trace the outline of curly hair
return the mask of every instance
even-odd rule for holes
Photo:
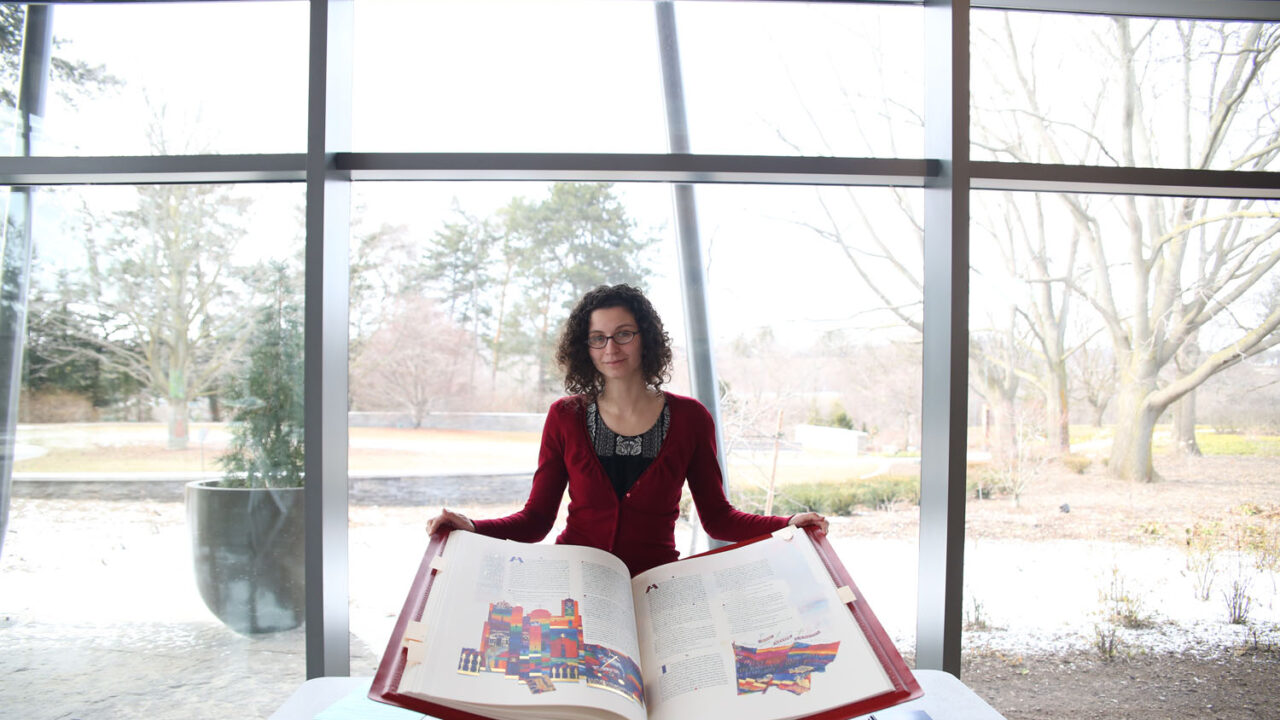
[[[595,310],[609,308],[624,308],[633,315],[637,323],[641,348],[641,368],[646,384],[655,389],[670,381],[672,354],[669,337],[658,314],[650,302],[640,290],[626,283],[610,286],[599,286],[587,292],[572,310],[564,325],[557,348],[556,359],[565,374],[564,387],[569,394],[596,396],[603,390],[604,380],[591,359],[586,341],[589,333],[591,316]]]

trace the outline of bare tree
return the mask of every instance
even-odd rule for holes
[[[1023,217],[1024,201],[1008,194],[988,202],[997,221],[986,223],[1001,263],[996,267],[974,267],[975,274],[1000,271],[1019,285],[1016,294],[993,295],[988,302],[1002,307],[990,309],[997,315],[1013,314],[1014,322],[978,323],[973,334],[983,336],[970,344],[971,378],[975,390],[988,402],[996,418],[995,449],[997,455],[1014,455],[1018,438],[1014,430],[1015,402],[1024,381],[1043,391],[1051,444],[1060,453],[1069,448],[1066,358],[1070,353],[1065,332],[1070,306],[1069,283],[1074,262],[1074,248],[1057,258],[1054,235],[1047,230],[1039,199],[1034,199]],[[864,189],[819,190],[820,221],[801,223],[818,237],[836,245],[848,261],[853,274],[901,324],[922,334],[923,264],[924,224],[917,198],[909,191],[891,187],[874,196]],[[889,137],[890,151],[896,154],[893,140],[909,123],[919,123],[922,118],[897,102],[886,88],[875,98],[851,98],[849,106],[855,115],[853,122],[866,145],[875,147],[874,137]],[[834,153],[814,118],[812,132],[826,153]],[[895,210],[900,223],[890,229],[885,222],[886,210]],[[792,141],[791,146],[800,153],[807,149]]]
[[[1074,398],[1080,400],[1090,408],[1090,422],[1095,427],[1102,427],[1105,411],[1118,390],[1118,377],[1115,361],[1110,350],[1095,342],[1087,341],[1080,344],[1070,357],[1068,366],[1071,376]]]
[[[72,296],[65,299],[75,311],[63,328],[71,341],[59,350],[67,358],[92,358],[110,372],[130,376],[154,395],[166,399],[169,448],[184,449],[188,441],[188,403],[214,393],[246,342],[248,322],[237,306],[252,289],[235,277],[234,252],[244,232],[241,222],[250,201],[232,195],[226,187],[203,185],[138,186],[136,208],[118,213],[107,223],[88,213],[84,219],[84,243],[87,260],[81,280],[70,285]]]
[[[1152,480],[1151,439],[1157,418],[1209,377],[1280,341],[1273,333],[1280,324],[1280,310],[1245,318],[1237,305],[1280,259],[1278,210],[1257,201],[1123,197],[1113,200],[1114,221],[1081,196],[1059,195],[1088,260],[1071,280],[1071,287],[1087,301],[1106,327],[1117,363],[1121,390],[1116,402],[1116,432],[1108,468],[1116,475]],[[1003,25],[1008,83],[1019,94],[1018,110],[987,114],[975,142],[998,156],[1025,162],[1111,162],[1129,167],[1159,164],[1171,101],[1156,95],[1150,77],[1173,71],[1181,78],[1181,97],[1174,115],[1181,115],[1182,133],[1175,137],[1173,162],[1201,169],[1256,170],[1268,167],[1280,149],[1280,129],[1273,116],[1280,103],[1274,80],[1269,81],[1270,62],[1280,43],[1280,30],[1274,27],[1225,23],[1176,23],[1117,18],[1091,35],[1099,45],[1084,54],[1108,53],[1114,76],[1085,101],[1086,123],[1067,123],[1043,108],[1040,99],[1058,88],[1043,89],[1035,76],[1033,57],[1016,44],[1027,33],[1014,30],[1008,14]],[[1182,427],[1193,427],[1193,399],[1183,404]],[[1191,86],[1200,81],[1214,88],[1209,98],[1196,98]],[[1195,342],[1205,343],[1207,330],[1214,330],[1215,345],[1200,354]],[[1183,368],[1167,380],[1161,373],[1179,358]]]
[[[1003,291],[1002,304],[1011,316],[996,343],[1005,346],[1022,342],[1025,351],[1013,362],[1002,360],[1007,383],[1017,374],[1043,393],[1049,453],[1062,455],[1070,451],[1068,357],[1075,349],[1068,340],[1072,294],[1070,288],[1075,271],[1079,235],[1073,232],[1065,243],[1049,228],[1043,198],[1038,195],[1017,195],[1008,192],[995,196],[989,195],[973,225],[984,230],[1000,266],[991,268],[976,260],[972,267],[977,286],[972,293],[988,301]],[[1006,388],[1007,402],[1012,404],[1018,388]],[[1019,443],[1006,442],[997,447],[1008,450]],[[974,360],[988,364],[992,360],[978,355]],[[971,333],[982,333],[982,327],[971,327]],[[1024,435],[1015,433],[1010,436],[1018,439]],[[999,271],[1001,278],[991,277]]]
[[[466,331],[458,327],[429,299],[404,295],[381,327],[370,335],[352,366],[353,391],[360,405],[374,409],[404,410],[410,413],[415,427],[420,427],[430,411],[441,409],[449,399],[466,392],[468,385],[466,365],[474,340]]]
[[[1143,480],[1153,479],[1151,441],[1156,420],[1175,402],[1186,397],[1209,377],[1280,342],[1280,306],[1259,317],[1246,317],[1232,308],[1280,262],[1280,211],[1263,203],[1238,199],[1227,201],[1126,197],[1119,202],[1126,239],[1120,243],[1106,243],[1099,232],[1086,233],[1093,270],[1093,285],[1078,288],[1103,317],[1115,349],[1121,378],[1116,431],[1109,467],[1120,476]],[[1254,120],[1241,115],[1241,100],[1264,84],[1264,70],[1280,44],[1280,30],[1256,24],[1243,30],[1211,29],[1219,45],[1209,50],[1218,82],[1208,115],[1210,121],[1200,151],[1192,155],[1195,168],[1216,166],[1229,146],[1224,140],[1234,122]],[[1122,61],[1121,85],[1128,124],[1121,131],[1121,156],[1128,165],[1148,156],[1146,124],[1138,119],[1142,97],[1136,59],[1143,36],[1135,39],[1129,19],[1115,20],[1115,39]],[[1258,169],[1268,166],[1280,149],[1280,125],[1263,119],[1257,139],[1237,150],[1225,164],[1232,169]],[[1193,345],[1213,323],[1224,337],[1214,349],[1202,354]],[[1185,364],[1174,380],[1161,382],[1160,371],[1180,356]],[[1120,268],[1114,267],[1107,254],[1115,245],[1120,251]],[[1272,91],[1266,105],[1273,113],[1280,104]],[[1119,302],[1117,295],[1127,289],[1128,303]],[[1180,38],[1190,46],[1191,35]]]

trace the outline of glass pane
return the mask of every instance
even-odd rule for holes
[[[519,509],[527,498],[547,404],[563,393],[546,352],[571,304],[585,287],[639,274],[673,341],[675,361],[671,391],[689,394],[670,186],[646,184],[366,183],[356,185],[352,288],[351,526],[353,673],[373,673],[425,546],[424,523],[444,506],[474,518],[498,517]],[[901,649],[910,652],[914,642],[920,396],[918,191],[707,186],[697,188],[716,361],[721,381],[719,428],[734,502],[746,511],[788,514],[810,507],[833,517],[831,538]],[[577,218],[612,197],[631,224],[626,236],[643,245],[597,243],[609,234],[600,226],[576,249],[565,243],[576,222],[529,225],[530,217]],[[681,555],[706,550],[706,538],[693,532],[696,516],[679,520],[675,538]],[[879,242],[901,248],[892,264],[864,258]],[[564,524],[564,508],[544,542],[552,542]],[[861,280],[863,272],[887,278],[881,286]],[[767,480],[776,478],[775,500],[768,506]],[[415,407],[413,396],[422,386],[424,402]],[[876,217],[868,233],[862,212]]]
[[[988,649],[1018,657],[1024,672],[1140,656],[1147,665],[1194,656],[1254,667],[1253,649],[1272,647],[1276,623],[1280,488],[1274,480],[1280,469],[1280,386],[1275,382],[1280,319],[1280,203],[1236,200],[974,192],[972,227],[969,486],[965,583],[966,654],[977,663]],[[1155,715],[1182,715],[1172,674],[1166,686],[1146,687],[1143,701]],[[984,662],[980,671],[994,687],[1011,687],[1008,663]]]
[[[306,2],[192,2],[158,3],[60,4],[52,8],[53,47],[46,114],[38,127],[33,155],[157,155],[301,152],[305,150],[308,40],[308,14]],[[8,14],[0,14],[0,22],[14,22]],[[7,141],[2,152],[16,152]]]
[[[1280,74],[1274,57],[1280,45],[1280,26],[1275,24],[1115,17],[975,10],[973,16],[972,65],[972,146],[973,159],[1113,166],[1259,170],[1271,167],[1280,130],[1275,111],[1280,102]]]
[[[785,515],[812,510],[830,517],[829,539],[900,651],[910,657],[915,645],[921,393],[921,235],[917,224],[923,195],[917,190],[845,188],[700,186],[699,213],[705,245],[716,364],[721,386],[721,435],[727,452],[732,500],[743,510]]]
[[[667,145],[653,5],[647,2],[453,0],[429,3],[399,0],[360,0],[356,6],[353,124],[353,148],[360,151],[615,152],[665,152]]]
[[[875,157],[920,157],[923,152],[923,14],[919,7],[850,3],[693,3],[675,4],[692,152],[698,153]]]
[[[44,189],[32,195],[34,252],[13,471],[12,509],[0,567],[4,604],[0,664],[6,715],[23,718],[253,716],[278,705],[305,679],[301,557],[301,438],[302,186],[281,184],[246,186],[180,185]],[[26,195],[15,190],[9,197],[10,240],[22,229]],[[197,488],[236,475],[273,489]],[[191,687],[223,688],[194,698]]]
[[[444,507],[478,519],[504,516],[521,508],[528,496],[547,408],[566,392],[554,357],[556,340],[571,307],[585,291],[602,283],[628,282],[643,288],[663,321],[675,354],[669,391],[688,395],[684,332],[668,188],[657,184],[525,183],[359,183],[355,185],[351,289],[350,436],[352,673],[372,674],[382,654],[426,544],[425,523]],[[545,542],[552,542],[565,526],[563,509]],[[692,529],[682,520],[676,533],[687,538]]]
[[[362,0],[357,6],[354,148],[367,151],[666,152],[668,144],[654,4],[647,2],[446,2],[426,3]],[[681,3],[676,6],[676,24],[692,150],[701,153],[805,155],[918,156],[922,147],[921,14],[918,8],[818,3]],[[427,68],[412,92],[405,92],[402,80],[404,67]],[[495,27],[490,18],[501,15],[505,22]]]
[[[18,130],[18,119],[15,112],[19,101],[20,82],[23,52],[23,34],[26,12],[26,5],[0,4],[0,134],[0,153],[13,154],[21,136]]]

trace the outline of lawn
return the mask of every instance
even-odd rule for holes
[[[1210,456],[1235,456],[1280,457],[1280,436],[1241,434],[1222,434],[1197,430],[1196,441],[1203,454]]]
[[[14,468],[17,473],[166,473],[217,472],[219,456],[225,452],[231,437],[225,424],[194,423],[187,449],[168,450],[165,425],[158,423],[86,423],[18,426],[19,459]],[[349,433],[349,467],[352,474],[396,474],[421,475],[532,472],[537,459],[539,436],[537,432],[507,432],[351,427]],[[918,458],[897,458],[866,454],[855,456],[841,453],[790,448],[780,451],[776,459],[772,450],[737,450],[729,458],[730,476],[734,487],[765,489],[773,479],[774,485],[863,484],[876,478],[918,476]],[[1205,456],[1280,457],[1280,436],[1220,433],[1206,427],[1197,431],[1197,440]],[[1112,430],[1108,427],[1072,426],[1072,443],[1107,442]],[[1169,451],[1170,427],[1157,427],[1154,447],[1158,453]]]
[[[14,469],[19,473],[146,472],[218,472],[217,458],[226,451],[230,437],[224,424],[194,424],[187,449],[168,450],[165,425],[156,423],[100,423],[96,424],[19,425],[17,440],[21,450],[37,448],[43,453],[25,458],[22,451]],[[477,470],[499,473],[533,470],[537,455],[539,433],[495,432],[356,427],[349,429],[349,466],[353,473],[451,473]]]
[[[96,472],[181,473],[218,471],[217,458],[225,452],[230,438],[225,424],[194,424],[187,449],[168,450],[165,425],[156,423],[99,423],[95,424],[20,425],[17,442],[29,452],[38,447],[42,454],[22,458],[14,465],[17,473],[73,473]],[[349,429],[349,466],[352,474],[440,474],[532,472],[537,462],[539,433],[353,427]],[[735,484],[766,488],[772,476],[778,486],[800,483],[840,483],[914,470],[919,464],[875,456],[789,449],[779,453],[775,469],[773,452],[742,450],[729,457],[730,474]]]

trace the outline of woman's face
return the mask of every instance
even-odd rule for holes
[[[606,382],[628,378],[642,371],[642,343],[638,335],[634,335],[627,344],[619,344],[616,339],[609,339],[602,348],[588,347],[589,353],[595,367]],[[612,337],[620,333],[638,333],[639,328],[634,317],[630,311],[622,307],[596,309],[591,314],[587,338],[607,336]]]

